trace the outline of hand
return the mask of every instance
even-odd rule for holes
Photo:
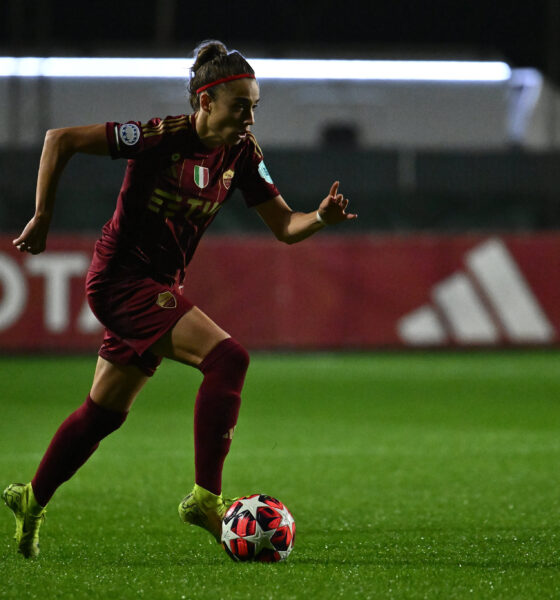
[[[335,181],[332,185],[328,196],[324,198],[319,207],[318,212],[320,216],[327,225],[332,225],[349,220],[356,219],[358,215],[346,212],[349,200],[338,193],[339,181]]]
[[[50,220],[44,217],[34,216],[28,223],[19,237],[13,240],[13,245],[21,252],[28,252],[32,254],[38,254],[44,251],[46,247],[46,242],[49,228]]]

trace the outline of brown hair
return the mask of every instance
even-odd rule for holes
[[[197,89],[220,79],[234,75],[243,74],[254,74],[254,71],[245,58],[236,50],[228,51],[225,45],[217,40],[207,40],[200,43],[194,51],[195,62],[190,69],[191,73],[188,88],[190,102],[193,109],[198,110],[200,106]],[[206,90],[209,95],[214,98],[216,88],[224,84],[219,84]]]

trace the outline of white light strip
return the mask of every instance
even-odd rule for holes
[[[346,60],[316,60],[254,59],[249,61],[259,78],[300,79],[376,80],[427,81],[504,81],[510,79],[511,71],[508,64],[501,62],[436,61]]]
[[[503,62],[444,61],[334,60],[316,59],[312,60],[286,59],[247,59],[260,79],[376,80],[411,81],[499,82],[510,80],[511,68]],[[86,77],[109,78],[113,77],[128,78],[142,77],[149,78],[187,78],[193,59],[137,58],[116,58],[0,57],[0,77]]]

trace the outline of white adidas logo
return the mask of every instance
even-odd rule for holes
[[[506,341],[517,343],[540,344],[551,341],[557,334],[504,243],[498,239],[491,239],[470,250],[465,256],[466,271],[455,273],[432,288],[432,304],[423,306],[400,318],[397,324],[398,335],[408,345],[438,345],[450,342],[467,345],[491,345]]]

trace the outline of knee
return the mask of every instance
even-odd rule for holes
[[[244,375],[248,369],[250,361],[250,357],[246,349],[242,345],[232,338],[228,338],[230,342],[227,360],[236,370]]]
[[[127,417],[128,412],[116,412],[99,405],[89,395],[84,403],[72,416],[74,422],[79,422],[81,426],[80,433],[80,438],[96,442],[101,440],[121,427]]]
[[[242,384],[249,365],[250,359],[249,355],[245,348],[233,338],[227,338],[221,342],[207,355],[199,366],[199,368],[205,376],[211,373],[220,374],[221,377],[225,377],[237,380]]]

